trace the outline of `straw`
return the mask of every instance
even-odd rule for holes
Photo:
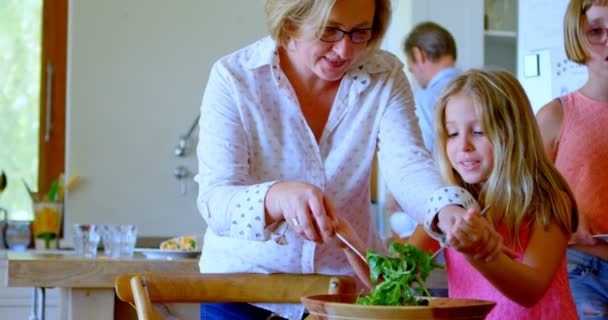
[[[34,202],[38,200],[38,198],[37,193],[32,190],[29,185],[23,177],[22,180],[22,181],[30,197]]]

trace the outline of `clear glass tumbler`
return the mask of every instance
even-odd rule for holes
[[[121,250],[120,256],[123,257],[129,258],[133,257],[136,242],[138,229],[136,224],[124,224],[120,226]]]
[[[96,258],[97,254],[97,249],[100,239],[99,226],[94,224],[75,224],[72,226],[73,236],[73,242],[76,255],[83,257],[90,258]]]
[[[30,227],[31,221],[7,221],[6,242],[10,250],[19,251],[26,251],[30,243],[30,239],[31,235]]]
[[[137,226],[132,224],[123,224],[119,225],[113,224],[108,224],[100,226],[105,255],[110,258],[130,258],[133,256],[137,235]]]
[[[112,224],[105,224],[100,226],[102,242],[104,249],[104,253],[106,257],[113,258],[120,258],[121,251],[120,234],[120,225]]]

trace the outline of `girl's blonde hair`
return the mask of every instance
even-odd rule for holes
[[[571,0],[567,8],[564,18],[564,45],[567,56],[569,59],[579,64],[585,64],[589,54],[590,45],[585,36],[585,25],[586,13],[593,5],[600,6],[608,6],[608,0]]]
[[[300,33],[315,35],[326,26],[328,18],[334,5],[337,0],[266,0],[265,4],[266,20],[268,29],[270,34],[277,42],[279,46],[285,47],[290,38],[296,38]],[[375,0],[375,10],[373,24],[373,35],[367,46],[368,49],[374,50],[378,48],[390,23],[391,13],[391,0]]]
[[[485,216],[496,227],[504,223],[507,228],[508,238],[519,244],[520,225],[525,222],[531,224],[536,223],[546,227],[553,219],[567,235],[576,230],[578,223],[578,212],[573,194],[565,180],[545,153],[538,126],[528,99],[522,87],[515,77],[506,71],[473,70],[462,74],[450,82],[435,105],[434,126],[436,136],[435,155],[438,167],[443,177],[449,183],[460,185],[470,191],[479,201],[482,207],[492,204]],[[445,126],[445,109],[451,97],[459,93],[465,94],[472,99],[484,133],[493,146],[494,166],[489,177],[481,188],[465,182],[452,167],[446,153],[447,133]]]

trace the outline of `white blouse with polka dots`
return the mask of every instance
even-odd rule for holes
[[[357,64],[344,76],[319,144],[308,126],[291,86],[280,67],[275,43],[269,36],[219,60],[212,68],[202,102],[198,154],[200,171],[195,178],[199,185],[198,207],[208,226],[205,236],[200,263],[200,272],[219,273],[232,272],[354,274],[342,250],[334,244],[319,245],[301,239],[289,229],[272,231],[264,222],[264,197],[269,187],[276,181],[303,181],[316,185],[328,195],[337,207],[338,213],[349,221],[369,248],[380,249],[381,244],[371,212],[370,199],[370,176],[374,154],[377,149],[381,174],[403,209],[422,223],[425,203],[432,193],[443,186],[422,141],[410,88],[401,62],[389,52],[379,51]],[[285,242],[276,241],[284,233]]]

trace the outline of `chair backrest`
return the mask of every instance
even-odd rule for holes
[[[273,303],[301,303],[301,297],[320,294],[339,294],[355,293],[356,287],[354,278],[346,276],[335,276],[311,274],[221,274],[182,273],[151,272],[138,274],[125,274],[116,278],[115,287],[118,298],[123,301],[131,303],[135,307],[139,319],[164,319],[152,306],[153,303],[191,303],[224,302]]]

